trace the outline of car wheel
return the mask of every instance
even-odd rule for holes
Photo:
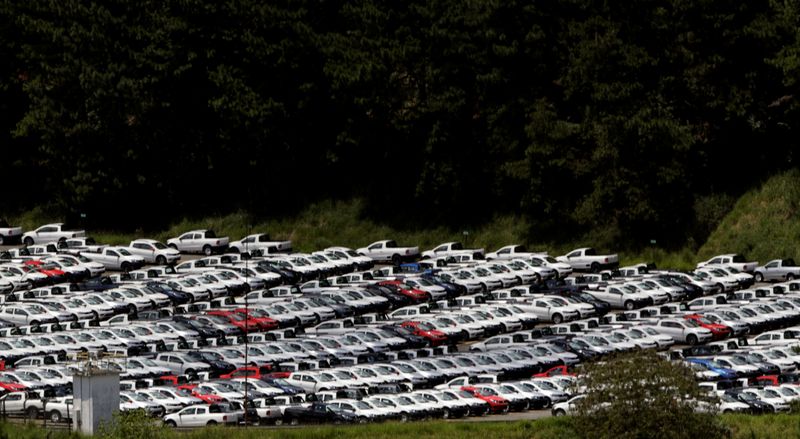
[[[444,409],[443,412],[442,418],[445,419],[449,419],[450,417],[450,411],[448,409]]]
[[[36,320],[33,320],[29,322],[29,325],[35,327],[35,326],[39,326],[40,323]]]
[[[508,333],[509,331],[507,325],[503,324],[501,326],[501,331],[504,333]]]
[[[552,320],[554,324],[559,324],[563,322],[563,316],[560,314],[555,314],[552,316]]]
[[[128,307],[128,312],[130,315],[134,315],[137,313],[137,309],[135,305],[133,304],[129,304]]]
[[[206,425],[209,426],[213,426],[217,425],[217,422],[212,420],[208,421]]]
[[[624,304],[624,308],[627,310],[633,310],[635,307],[635,305],[633,301],[626,301]]]
[[[526,411],[530,409],[530,402],[526,402],[524,406],[522,407],[522,411]]]
[[[565,410],[561,409],[559,409],[554,411],[553,415],[557,417],[563,416],[567,415],[566,414]]]
[[[56,423],[61,422],[62,418],[62,416],[60,412],[56,410],[54,410],[50,412],[48,417],[51,422]]]
[[[596,273],[600,271],[600,267],[598,263],[594,262],[595,263],[592,263],[590,268],[592,273]]]
[[[791,273],[789,273],[788,275],[787,273],[786,280],[789,281],[793,280],[795,279],[795,275]]]
[[[128,273],[131,269],[131,265],[128,263],[126,262],[121,264],[121,271]]]
[[[545,403],[543,407],[543,408],[547,408],[551,407],[552,403],[552,400],[548,397],[546,398],[545,399]]]
[[[237,254],[241,253],[241,250],[237,247],[231,247],[228,249],[228,253]]]
[[[290,425],[294,426],[299,425],[299,419],[294,417],[289,420],[289,425]]]
[[[167,262],[165,257],[163,256],[158,256],[156,259],[156,264],[161,265],[166,265]]]
[[[34,240],[30,237],[26,237],[23,242],[25,246],[31,246],[34,244]]]
[[[1,234],[0,237],[0,245],[4,245],[5,241],[4,243],[4,238]]]
[[[207,245],[205,245],[202,249],[203,254],[207,256],[211,256],[212,254],[212,250],[211,246]]]
[[[283,425],[284,421],[282,420],[284,419],[278,418],[276,419],[275,419],[273,423],[275,426],[279,426]]]
[[[357,419],[357,423],[360,424],[365,424],[367,423],[367,419],[364,417],[358,417]]]
[[[506,406],[502,411],[501,413],[503,414],[507,414],[509,412],[510,408],[509,406]]]
[[[673,296],[669,293],[667,293],[668,298],[668,302],[672,302],[673,300]]]
[[[177,425],[175,421],[169,420],[165,422],[165,424],[166,426],[172,428],[177,428]]]
[[[38,408],[36,407],[28,407],[26,410],[26,416],[30,419],[36,419],[38,416]]]
[[[92,312],[93,320],[99,320],[99,313],[96,311],[90,311]]]
[[[721,283],[717,283],[716,286],[718,287],[720,292],[724,292],[725,290],[725,288],[723,284]]]
[[[407,422],[408,422],[409,418],[408,414],[406,413],[401,413],[399,419],[399,421],[404,423]]]
[[[401,256],[398,254],[394,254],[391,258],[392,264],[396,266],[399,266],[401,262]]]
[[[763,282],[764,280],[763,274],[759,272],[755,272],[757,273],[754,273],[754,280],[757,282]]]
[[[484,293],[488,291],[488,288],[486,284],[484,283],[482,283],[480,284],[481,292],[485,292]]]
[[[697,336],[691,334],[686,337],[686,341],[688,344],[693,346],[697,344],[698,342]]]

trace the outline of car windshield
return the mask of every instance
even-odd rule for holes
[[[488,388],[483,388],[479,390],[479,393],[484,396],[498,396],[498,394],[494,389]]]

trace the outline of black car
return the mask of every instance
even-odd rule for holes
[[[79,283],[72,283],[70,286],[71,291],[105,291],[119,287],[120,285],[113,282],[113,280],[106,276],[91,278]]]
[[[284,421],[290,425],[294,425],[310,423],[353,423],[358,421],[358,417],[355,413],[337,408],[321,402],[313,402],[310,406],[306,407],[299,406],[295,407],[287,407],[283,413]]]
[[[224,360],[219,354],[212,351],[190,351],[185,354],[192,360],[209,364],[212,370],[210,375],[213,377],[217,377],[220,375],[230,373],[236,369],[236,366]]]
[[[189,303],[193,297],[190,294],[183,292],[177,290],[164,283],[158,282],[150,282],[146,284],[146,287],[152,291],[166,295],[174,305],[179,305]]]
[[[395,336],[402,338],[407,342],[400,347],[402,349],[417,349],[426,347],[431,343],[423,337],[414,334],[413,330],[409,328],[395,325],[385,325],[380,327],[381,329]]]
[[[749,406],[751,413],[755,414],[772,413],[773,409],[771,405],[754,397],[748,393],[742,393],[742,389],[730,389],[725,392],[723,396],[728,396]]]
[[[609,303],[598,299],[591,295],[583,291],[578,291],[562,290],[551,294],[567,297],[593,306],[597,315],[601,316],[607,314],[612,309]]]

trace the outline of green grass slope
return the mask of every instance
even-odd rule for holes
[[[800,170],[792,170],[771,178],[760,187],[749,191],[739,199],[730,213],[725,217],[711,234],[706,242],[701,248],[698,256],[703,260],[716,254],[733,253],[741,253],[751,260],[757,260],[763,263],[774,258],[792,257],[800,262],[800,216],[797,211],[800,206]]]

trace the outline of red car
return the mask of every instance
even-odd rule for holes
[[[431,296],[428,292],[414,288],[404,282],[396,280],[388,280],[377,283],[379,285],[388,288],[395,293],[405,296],[418,303],[422,302],[426,302],[430,300]]]
[[[749,385],[752,386],[778,386],[782,384],[788,384],[797,386],[800,385],[800,375],[792,373],[776,375],[762,375],[750,380]]]
[[[256,322],[260,329],[260,330],[265,331],[277,329],[279,325],[277,321],[269,317],[263,316],[259,314],[253,310],[249,310],[245,308],[238,308],[233,310],[244,317]]]
[[[154,385],[175,386],[183,385],[187,383],[187,378],[182,376],[172,375],[166,375],[158,377],[154,381]]]
[[[467,392],[473,396],[487,402],[489,404],[491,413],[507,413],[509,410],[509,404],[507,399],[497,395],[489,395],[481,393],[478,389],[472,386],[464,386],[460,389]]]
[[[50,281],[59,282],[66,277],[66,273],[62,270],[51,264],[48,264],[40,260],[28,260],[23,262],[24,266],[47,276]]]
[[[259,379],[271,376],[272,367],[268,365],[258,367],[254,366],[250,366],[239,368],[227,374],[221,375],[220,376],[221,379],[229,379],[242,378]]]
[[[731,336],[732,330],[730,327],[712,322],[699,314],[684,315],[684,319],[692,321],[702,327],[710,330],[712,334],[712,339],[719,340],[727,338]]]
[[[429,323],[416,321],[405,321],[400,324],[401,327],[410,328],[413,332],[413,334],[424,338],[429,341],[431,346],[438,346],[447,343],[448,337],[442,332],[436,329],[431,325]]]
[[[567,365],[556,366],[551,368],[546,371],[539,373],[533,375],[534,378],[546,378],[556,376],[577,376],[573,373],[569,373]]]
[[[201,393],[197,390],[197,384],[187,384],[185,385],[177,386],[178,389],[186,390],[190,392],[192,396],[200,399],[204,402],[208,404],[223,402],[224,398],[214,394],[208,393],[207,394]]]
[[[210,311],[205,314],[222,317],[228,319],[230,323],[246,333],[258,331],[260,328],[258,323],[254,319],[249,319],[243,314],[232,311],[214,310],[216,311]]]

